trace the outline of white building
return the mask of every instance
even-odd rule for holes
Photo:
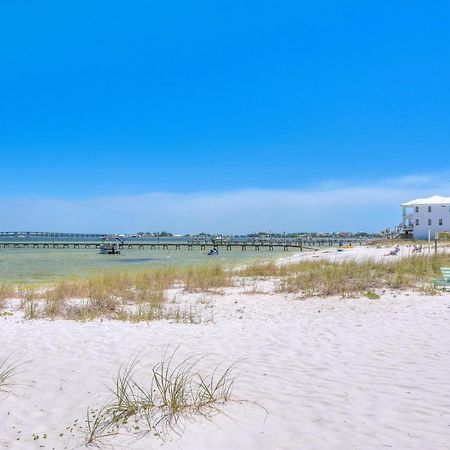
[[[444,232],[450,232],[450,197],[433,196],[428,198],[420,198],[401,204],[403,214],[401,228],[404,234],[409,235],[413,234],[415,239],[428,239],[429,231],[431,239],[434,239],[435,233]]]

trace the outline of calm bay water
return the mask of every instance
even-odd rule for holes
[[[222,250],[219,256],[208,256],[206,250],[195,249],[191,250],[183,249],[157,250],[123,249],[121,255],[108,255],[100,254],[98,249],[66,249],[0,248],[0,280],[16,282],[33,282],[48,281],[69,276],[83,276],[95,273],[116,270],[132,270],[173,265],[181,266],[214,264],[219,262],[230,265],[257,260],[266,260],[288,255],[281,250],[270,251],[263,249],[256,251],[249,247],[246,251],[236,248],[230,251]]]

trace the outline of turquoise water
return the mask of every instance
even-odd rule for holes
[[[267,260],[288,255],[281,250],[269,251],[265,248],[258,251],[248,248],[245,252],[238,248],[228,251],[222,250],[219,256],[207,256],[207,250],[196,249],[192,250],[183,249],[157,250],[123,249],[121,255],[101,255],[97,249],[62,249],[0,248],[0,280],[16,282],[35,282],[48,281],[69,276],[82,276],[100,272],[128,269],[139,269],[155,267],[163,267],[171,265],[183,266],[192,265],[202,265],[220,262],[229,265],[258,260]]]

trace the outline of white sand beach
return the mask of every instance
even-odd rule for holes
[[[162,321],[135,324],[117,321],[24,320],[20,312],[0,317],[0,356],[10,355],[22,364],[8,393],[0,394],[0,447],[10,449],[73,449],[84,445],[84,428],[87,407],[100,407],[111,397],[108,388],[121,365],[139,354],[142,374],[160,360],[164,348],[180,345],[177,358],[208,354],[200,363],[200,369],[208,370],[217,363],[228,365],[237,362],[232,401],[224,404],[222,412],[209,418],[195,417],[184,422],[182,434],[169,433],[164,440],[151,434],[137,437],[129,434],[104,439],[104,448],[163,449],[418,449],[450,449],[450,293],[430,297],[416,292],[383,291],[379,299],[357,298],[345,299],[334,297],[302,300],[293,295],[275,293],[267,281],[253,290],[248,287],[225,288],[222,294],[177,294],[177,302],[193,304],[202,313],[202,324],[185,324]],[[386,253],[386,249],[353,249],[335,258],[378,252]],[[292,258],[314,257],[306,254]],[[321,252],[321,258],[333,254]]]
[[[321,247],[313,251],[307,251],[300,253],[296,253],[291,256],[280,258],[277,264],[289,264],[304,260],[319,259],[335,262],[344,261],[362,261],[370,259],[378,262],[394,260],[405,257],[420,254],[430,255],[434,253],[434,244],[429,246],[424,244],[421,253],[414,253],[412,245],[401,245],[398,254],[392,256],[390,253],[395,247],[395,245],[375,247],[371,246],[356,246],[352,248],[344,248],[341,252],[337,252],[335,247]],[[438,253],[450,253],[450,246],[440,244],[438,248]]]

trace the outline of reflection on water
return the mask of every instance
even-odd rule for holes
[[[138,264],[153,261],[164,261],[164,259],[150,258],[128,258],[122,259],[119,257],[120,258],[116,258],[113,262],[120,264]]]

